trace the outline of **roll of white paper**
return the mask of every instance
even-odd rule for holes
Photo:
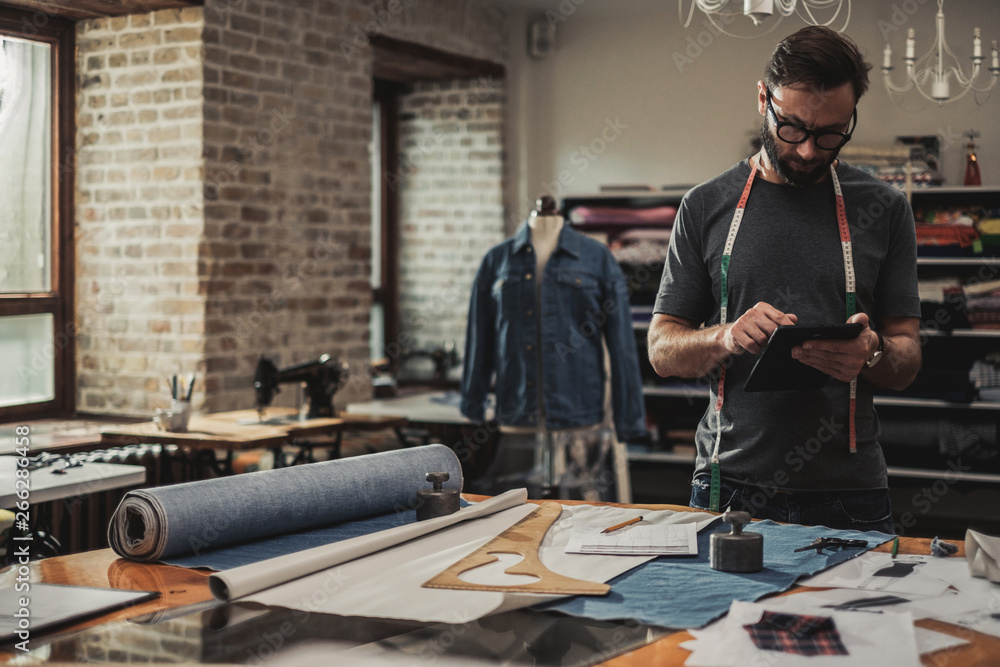
[[[212,574],[209,579],[209,586],[214,596],[221,600],[231,600],[243,597],[397,545],[461,522],[489,515],[525,503],[527,499],[527,489],[515,489],[474,505],[468,506],[453,514],[435,518],[286,555]]]

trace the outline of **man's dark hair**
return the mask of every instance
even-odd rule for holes
[[[873,66],[865,60],[854,41],[849,37],[824,26],[808,26],[787,37],[775,48],[766,67],[764,80],[769,89],[798,84],[804,84],[826,90],[848,83],[852,85],[856,102],[860,99],[869,87],[868,73]]]

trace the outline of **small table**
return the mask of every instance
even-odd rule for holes
[[[21,499],[17,493],[25,490],[16,474],[20,457],[0,456],[0,508],[13,509],[25,499],[31,505],[27,512],[20,508],[16,513],[16,520],[11,534],[27,535],[32,533],[36,555],[57,556],[69,545],[61,534],[58,541],[53,539],[47,511],[35,508],[44,503],[75,498],[79,499],[110,490],[140,486],[146,482],[146,470],[144,466],[98,462],[88,462],[61,468],[59,464],[29,470],[27,479],[27,498]],[[9,563],[16,552],[9,548],[6,557]],[[69,532],[71,541],[77,538],[71,526]]]
[[[122,445],[144,443],[181,446],[192,450],[200,461],[209,464],[221,475],[228,475],[233,473],[232,461],[234,452],[252,449],[269,449],[275,452],[275,465],[282,466],[281,448],[300,439],[321,436],[333,436],[334,441],[324,445],[334,447],[338,456],[342,435],[345,430],[370,430],[401,427],[407,423],[406,418],[396,416],[344,415],[339,417],[299,420],[295,408],[268,408],[264,422],[260,422],[256,409],[242,410],[191,417],[187,432],[172,432],[160,430],[152,421],[133,425],[120,425],[103,429],[101,435],[103,444]],[[313,460],[310,446],[302,445],[309,448],[308,454],[297,456],[293,463]],[[225,457],[221,462],[214,457],[216,449],[225,450]]]
[[[403,415],[411,422],[432,424],[473,425],[473,422],[463,416],[459,408],[460,397],[457,392],[436,391],[375,400],[362,403],[349,404],[345,408],[345,416],[354,414],[383,415]],[[492,417],[488,414],[487,419]]]
[[[14,454],[17,448],[15,442],[16,429],[23,426],[28,426],[30,430],[31,454],[35,455],[44,452],[56,454],[65,454],[90,451],[101,448],[101,429],[124,422],[137,421],[133,419],[117,417],[80,416],[66,419],[42,419],[7,423],[0,425],[0,454]]]
[[[493,409],[486,410],[486,424],[476,424],[462,415],[459,408],[460,396],[456,391],[435,391],[346,405],[345,417],[357,414],[378,415],[401,415],[406,417],[410,426],[420,430],[419,434],[397,432],[403,442],[417,439],[420,444],[427,444],[433,440],[450,446],[459,457],[464,472],[469,479],[477,479],[486,472],[494,458],[500,433],[499,426],[493,419]]]
[[[317,447],[330,447],[333,451],[332,458],[339,458],[344,431],[374,431],[388,429],[398,430],[408,425],[408,419],[398,414],[342,414],[337,417],[324,417],[299,419],[296,408],[279,408],[266,409],[264,424],[276,426],[286,430],[288,444],[298,447],[299,451],[290,463],[286,463],[280,455],[280,447],[274,449],[276,466],[316,462],[312,451]],[[207,415],[203,419],[218,422],[221,429],[234,424],[241,426],[249,424],[256,425],[261,423],[256,409],[250,409]]]
[[[143,466],[94,462],[89,462],[67,468],[45,467],[30,471],[29,475],[30,485],[28,499],[31,505],[85,495],[103,491],[145,484],[146,470]],[[0,456],[0,508],[13,508],[18,500],[15,485],[15,472],[17,468],[17,457],[9,456]]]

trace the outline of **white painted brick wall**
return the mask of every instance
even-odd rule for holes
[[[401,305],[401,330],[414,339],[416,347],[436,347],[451,341],[463,350],[470,288],[484,254],[504,237],[502,123],[504,92],[503,81],[484,77],[474,80],[420,83],[400,101],[401,168],[393,181],[401,195],[400,301]]]

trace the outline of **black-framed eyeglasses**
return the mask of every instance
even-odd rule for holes
[[[774,120],[778,138],[787,143],[798,144],[805,142],[812,135],[817,148],[827,151],[838,150],[850,140],[857,123],[857,110],[855,106],[847,133],[825,130],[820,131],[808,129],[797,123],[779,120],[773,107],[770,89],[766,89],[767,107]]]

